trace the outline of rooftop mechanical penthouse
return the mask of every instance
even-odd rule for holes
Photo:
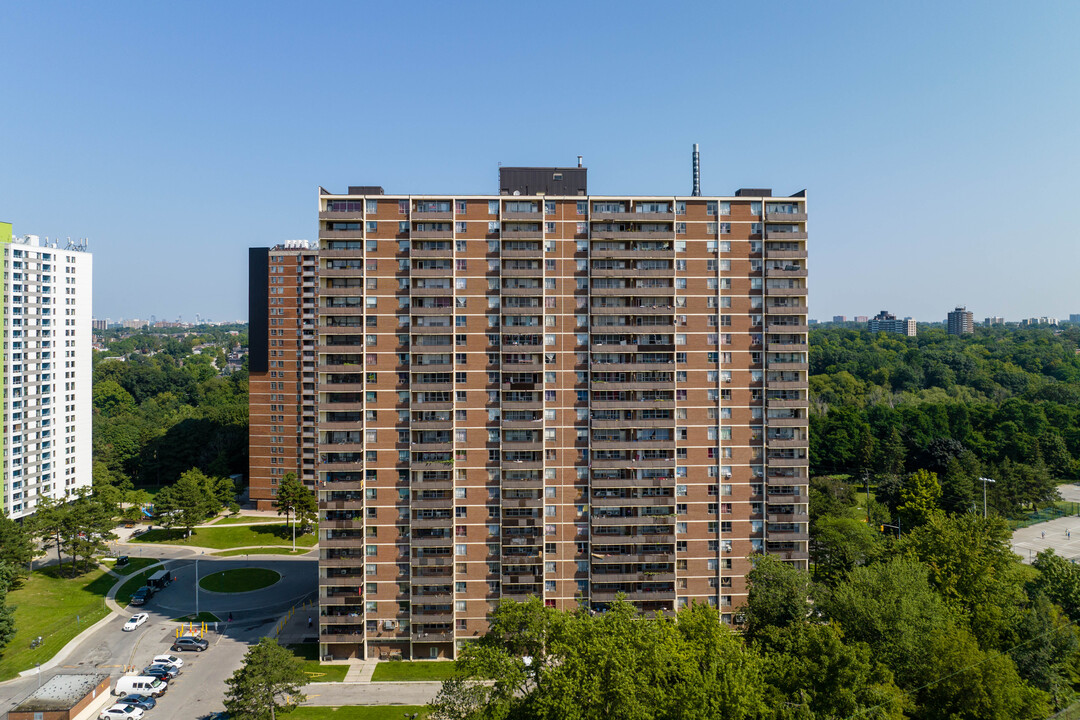
[[[317,273],[270,249],[265,274],[287,286],[313,281],[314,426],[303,423],[283,440],[295,451],[310,430],[320,504],[320,653],[337,657],[453,657],[462,643],[485,632],[487,615],[501,598],[539,597],[551,607],[603,609],[620,594],[647,611],[674,610],[694,601],[714,606],[728,622],[745,597],[750,555],[766,552],[803,566],[807,560],[807,246],[805,193],[780,198],[767,189],[743,189],[728,197],[589,195],[585,168],[501,168],[499,195],[393,195],[377,187],[353,187],[341,195],[320,189]],[[270,306],[265,342],[298,363],[293,316],[312,304],[285,291],[292,305]],[[308,417],[292,384],[274,405],[285,418]],[[267,498],[279,475],[266,475]]]

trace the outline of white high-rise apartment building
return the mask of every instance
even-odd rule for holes
[[[14,519],[32,514],[42,498],[64,499],[73,495],[78,488],[91,486],[92,397],[91,393],[92,257],[83,247],[69,244],[63,249],[33,236],[13,237],[10,223],[0,223],[0,247],[4,266],[2,302],[3,322],[2,360],[3,374],[3,512]]]

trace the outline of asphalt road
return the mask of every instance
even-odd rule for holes
[[[199,591],[200,610],[214,612],[223,618],[233,613],[234,623],[220,623],[219,632],[209,634],[210,648],[203,653],[187,652],[181,654],[185,662],[184,670],[170,685],[170,689],[148,716],[151,720],[192,720],[223,708],[225,681],[240,664],[248,647],[273,630],[277,620],[292,604],[317,591],[317,563],[311,558],[271,559],[252,561],[233,558],[200,558],[198,570],[201,577],[224,568],[259,566],[273,569],[282,574],[282,579],[273,586],[254,592],[227,594]],[[145,667],[153,656],[168,652],[176,627],[173,618],[194,612],[195,562],[190,550],[155,548],[155,557],[180,557],[168,565],[179,580],[158,594],[142,608],[125,608],[128,613],[147,612],[151,619],[136,631],[124,633],[121,628],[129,615],[114,615],[80,643],[56,668],[41,673],[42,683],[57,673],[108,672],[116,680],[127,666]],[[0,712],[7,712],[38,687],[37,675],[0,683]]]

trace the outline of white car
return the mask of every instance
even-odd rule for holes
[[[111,720],[115,719],[124,720],[137,720],[144,715],[144,710],[134,705],[120,704],[116,704],[102,712],[99,716],[99,720]]]
[[[151,662],[153,664],[158,664],[173,665],[179,668],[183,668],[184,662],[179,656],[165,654],[154,656]]]
[[[140,626],[148,621],[149,617],[147,613],[139,613],[132,616],[123,626],[123,631],[134,631]]]

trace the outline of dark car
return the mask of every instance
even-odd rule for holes
[[[173,665],[169,665],[157,663],[148,666],[144,670],[143,675],[158,676],[156,673],[161,672],[165,673],[164,679],[168,680],[175,677],[180,673],[180,669]]]
[[[153,709],[156,705],[156,701],[152,696],[137,694],[131,694],[119,699],[116,703],[133,705],[144,710],[148,710]]]
[[[173,641],[171,648],[172,652],[193,650],[194,651],[201,652],[208,648],[209,643],[204,639],[193,637],[181,637]]]
[[[143,586],[138,589],[131,597],[130,604],[134,606],[139,606],[144,605],[153,594],[153,592],[149,587]]]
[[[168,682],[172,679],[172,676],[167,669],[162,666],[149,666],[140,673],[141,676],[153,677]]]

